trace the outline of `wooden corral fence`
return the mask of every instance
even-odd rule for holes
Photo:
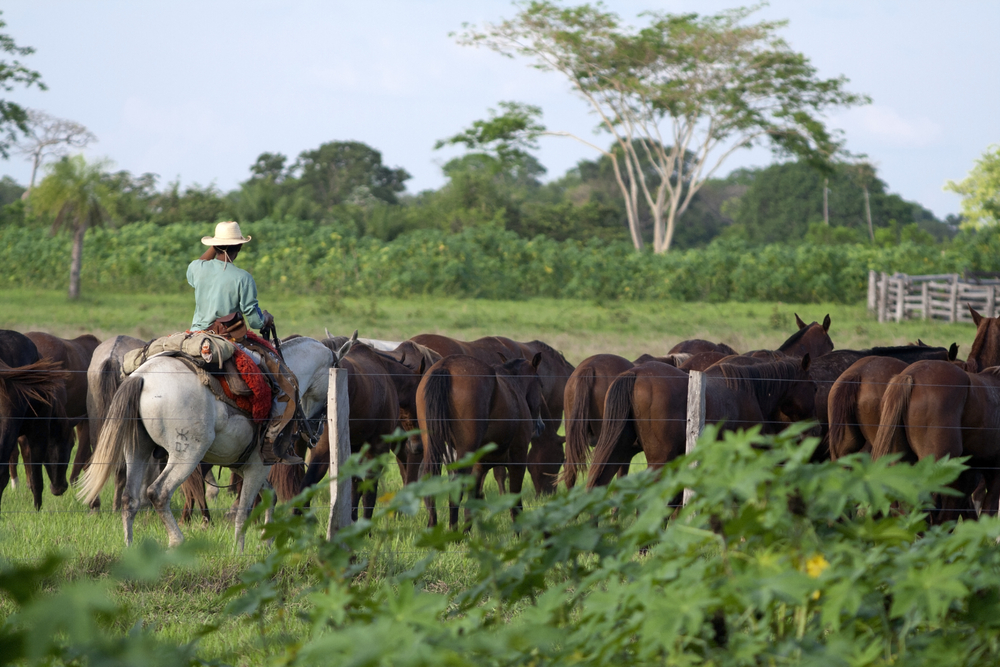
[[[985,317],[995,317],[1000,310],[1000,278],[963,278],[959,273],[913,276],[897,273],[892,275],[870,271],[869,276],[867,302],[868,311],[876,314],[879,322],[900,321],[907,319],[943,319],[950,322],[972,322],[968,307],[969,304]]]

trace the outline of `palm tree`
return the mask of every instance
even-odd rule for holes
[[[60,227],[70,227],[73,231],[73,241],[70,270],[69,299],[79,298],[83,244],[86,230],[110,219],[116,207],[116,194],[104,180],[106,161],[88,163],[81,154],[64,158],[48,167],[48,174],[31,196],[31,204],[39,213],[54,215],[51,233],[55,233]]]

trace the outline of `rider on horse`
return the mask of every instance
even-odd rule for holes
[[[273,326],[273,316],[259,307],[256,285],[251,275],[233,264],[243,245],[251,240],[250,236],[244,237],[237,222],[230,221],[217,223],[214,236],[202,238],[202,243],[210,248],[198,259],[192,261],[187,270],[188,283],[195,288],[196,309],[190,331],[206,330],[228,337],[245,349],[248,327],[263,331]],[[303,463],[302,459],[296,455],[292,446],[292,429],[286,428],[293,417],[298,396],[297,386],[293,375],[280,359],[261,345],[253,345],[251,356],[261,359],[273,384],[274,399],[269,423],[264,433],[264,444],[262,453],[265,463]]]

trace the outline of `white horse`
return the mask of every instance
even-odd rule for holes
[[[131,545],[133,538],[132,525],[140,504],[144,472],[156,444],[167,450],[167,465],[145,492],[165,525],[171,547],[179,545],[184,539],[170,508],[170,500],[175,491],[202,461],[215,465],[234,465],[244,456],[255,432],[250,419],[241,412],[218,400],[186,364],[173,357],[158,356],[150,359],[124,381],[115,395],[99,437],[90,467],[85,472],[78,495],[83,502],[91,503],[100,493],[111,472],[124,462],[127,471],[122,510],[126,546]],[[315,420],[326,407],[329,376],[333,353],[317,340],[302,337],[292,339],[281,345],[285,362],[298,380],[302,413],[307,420]],[[243,465],[235,468],[244,478],[235,521],[237,547],[242,552],[244,545],[243,527],[257,495],[265,483],[270,466],[262,462],[260,449],[256,447]],[[271,520],[270,507],[265,520]]]

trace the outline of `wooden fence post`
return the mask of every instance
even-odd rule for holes
[[[348,477],[341,479],[339,468],[350,456],[348,373],[346,369],[332,367],[329,372],[328,409],[328,428],[330,447],[330,511],[327,535],[327,539],[331,540],[339,529],[348,526],[351,522],[351,479]]]
[[[906,285],[906,279],[900,278],[895,281],[897,286],[897,299],[895,311],[895,318],[897,322],[902,322],[905,317],[905,301],[907,288]]]
[[[922,283],[921,293],[922,311],[922,319],[926,320],[930,318],[930,307],[929,284],[929,280]]]
[[[888,275],[884,272],[880,273],[878,300],[878,310],[877,317],[879,323],[884,323],[886,320],[886,312],[888,293],[889,282]]]
[[[983,314],[987,317],[995,317],[996,286],[997,285],[990,285],[987,287],[986,306],[986,312]]]
[[[703,379],[703,373],[698,371],[690,371],[689,378],[687,405],[687,416],[685,454],[691,454],[695,448],[698,439],[704,429],[705,421],[706,397]],[[684,489],[682,504],[686,506],[694,493],[689,489]]]
[[[950,276],[951,285],[950,300],[950,317],[949,321],[954,323],[958,321],[958,304],[959,282],[959,275],[956,273]]]
[[[868,276],[867,308],[868,313],[875,313],[877,306],[877,275],[874,270],[870,270]]]

